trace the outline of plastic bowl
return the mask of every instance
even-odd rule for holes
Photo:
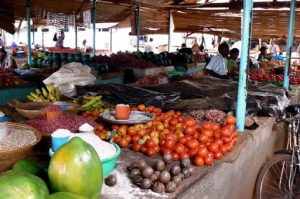
[[[121,150],[119,146],[117,144],[113,143],[112,143],[115,147],[117,151],[116,152],[113,156],[105,158],[102,161],[101,159],[102,163],[103,175],[105,177],[109,174],[115,169],[116,165],[116,161],[119,156],[121,152]]]

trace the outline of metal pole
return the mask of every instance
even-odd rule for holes
[[[171,50],[171,35],[172,27],[171,29],[172,23],[172,12],[170,9],[169,14],[169,25],[168,40],[168,52],[172,51]]]
[[[34,47],[35,45],[35,29],[34,24],[33,22],[32,28],[33,32],[32,30],[32,35],[33,43],[32,41]]]
[[[253,5],[253,0],[246,0],[248,1],[243,1],[243,16],[242,37],[242,41],[241,62],[239,72],[238,96],[237,101],[236,115],[237,121],[237,130],[241,132],[245,131],[244,130],[245,120],[246,109],[247,93],[247,67],[249,55],[250,42],[251,28],[252,15]]]
[[[111,27],[110,32],[110,50],[112,53],[112,47],[113,41],[112,34],[113,36],[112,32],[113,34],[112,29]]]
[[[294,28],[295,16],[296,0],[291,0],[290,7],[289,25],[288,34],[287,46],[286,53],[285,73],[284,74],[284,85],[283,85],[286,90],[290,89],[289,88],[289,71],[290,67],[291,57],[293,42]]]
[[[93,0],[93,56],[96,56],[96,0]]]
[[[31,52],[32,54],[31,45],[31,27],[30,23],[31,17],[30,0],[27,0],[26,10],[27,20],[27,29],[28,45],[28,52],[27,50],[28,56],[28,63],[30,66],[31,62]]]
[[[139,52],[140,44],[139,38],[140,36],[140,6],[138,6],[136,10],[136,27],[137,41],[137,52]]]
[[[75,49],[77,49],[78,45],[78,34],[77,25],[76,14],[74,14],[75,20],[75,28],[74,26],[75,32]]]

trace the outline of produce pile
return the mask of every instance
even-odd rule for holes
[[[92,61],[97,64],[102,64],[106,63],[107,64],[109,68],[117,69],[130,68],[151,68],[156,67],[158,66],[152,63],[152,62],[141,59],[135,58],[131,53],[127,52],[119,52],[115,54],[111,54],[111,57],[99,55],[92,58]]]
[[[226,116],[224,121],[218,118],[225,123],[218,123],[206,120],[200,125],[191,117],[184,118],[181,112],[171,110],[167,112],[164,112],[159,108],[153,106],[145,107],[145,105],[139,105],[137,108],[133,107],[132,110],[137,110],[149,112],[156,116],[154,120],[145,124],[127,125],[114,125],[106,127],[103,123],[99,123],[96,132],[101,139],[106,139],[110,134],[111,129],[118,131],[113,140],[116,143],[123,148],[129,147],[136,152],[140,152],[151,157],[159,153],[167,154],[171,154],[173,160],[179,160],[184,158],[188,158],[192,160],[196,166],[211,165],[213,164],[213,159],[221,159],[224,154],[231,151],[236,143],[239,134],[236,130],[235,124],[236,120],[233,116]],[[210,117],[214,115],[211,113]]]
[[[188,178],[192,176],[194,171],[193,167],[191,165],[190,159],[186,158],[181,159],[179,164],[172,162],[172,157],[170,154],[166,154],[163,156],[163,160],[158,160],[152,165],[143,160],[140,160],[131,164],[128,168],[129,177],[133,183],[143,189],[152,189],[152,191],[159,193],[167,192],[170,193],[175,191],[178,185]]]
[[[162,72],[162,73],[155,75],[146,75],[140,78],[136,83],[140,86],[149,86],[149,85],[153,86],[167,83],[169,82],[168,77],[168,76],[167,72]]]
[[[80,109],[81,110],[85,112],[83,115],[88,117],[89,113],[93,113],[92,115],[96,117],[99,116],[99,113],[107,111],[108,104],[102,100],[102,96],[90,96],[84,95],[86,96],[82,96],[82,103]]]
[[[54,86],[50,84],[51,85],[46,85],[47,89],[47,90],[44,88],[40,89],[42,90],[36,89],[36,92],[32,92],[28,95],[27,96],[28,99],[33,102],[54,102],[59,101],[61,96],[61,92],[59,88],[55,88]]]
[[[249,72],[249,76],[251,80],[254,80],[260,82],[270,82],[276,85],[282,85],[284,79],[284,75],[282,74],[267,73],[255,72]],[[295,84],[300,84],[300,76],[298,76],[290,75],[290,83],[294,85]]]
[[[18,78],[14,76],[12,75],[14,74],[1,73],[1,70],[0,73],[0,87],[12,87],[20,85],[22,82],[23,81]]]
[[[100,197],[103,181],[102,165],[97,153],[92,146],[83,141],[81,138],[72,138],[69,142],[63,145],[53,156],[49,164],[48,169],[30,160],[22,159],[15,163],[12,170],[2,173],[0,177],[0,199],[6,199],[28,198],[35,199],[65,199],[69,198],[86,199],[97,199]]]
[[[60,129],[67,129],[71,131],[72,132],[77,132],[79,127],[84,124],[87,123],[95,127],[98,125],[95,122],[92,118],[85,118],[81,116],[73,115],[62,115],[55,119],[48,120],[42,117],[28,120],[24,123],[37,129],[41,132],[50,134],[54,132],[55,130]]]
[[[269,60],[265,60],[265,61],[259,63],[261,69],[262,68],[272,68],[280,66],[284,66],[285,64],[285,62],[284,61],[280,61],[280,60],[275,59],[270,61]]]

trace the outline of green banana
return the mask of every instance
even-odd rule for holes
[[[88,102],[82,105],[81,108],[86,108],[90,106],[102,98],[99,96],[96,97],[92,99]]]
[[[41,91],[38,89],[36,89],[36,94],[41,95]]]
[[[42,92],[44,97],[46,98],[50,95],[49,94],[44,87],[43,89],[42,87]]]

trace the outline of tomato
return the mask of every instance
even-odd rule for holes
[[[221,154],[223,153],[219,151],[214,153],[214,158],[217,159],[221,159],[223,154]]]
[[[141,149],[141,145],[137,142],[136,142],[132,145],[131,149],[137,152],[139,152]]]
[[[189,159],[190,157],[189,153],[185,152],[185,153],[180,154],[180,159],[187,158]]]
[[[148,139],[145,143],[147,148],[151,148],[155,147],[156,144],[155,143],[153,140],[154,139]]]
[[[160,131],[164,130],[164,126],[161,122],[157,123],[156,128],[156,129]]]
[[[138,136],[143,137],[146,135],[147,135],[147,131],[144,129],[140,130],[137,132],[137,134]]]
[[[123,135],[125,135],[127,130],[126,128],[122,127],[121,127],[117,130],[118,134]]]
[[[197,155],[198,149],[198,148],[194,149],[190,149],[188,153],[190,157],[193,157]]]
[[[93,110],[91,114],[93,117],[98,117],[100,113],[98,110]]]
[[[227,146],[227,151],[230,152],[232,151],[232,147],[229,143]]]
[[[177,143],[175,146],[174,152],[175,150],[175,152],[180,154],[185,152],[185,148],[183,144]]]
[[[161,109],[156,107],[157,108],[152,109],[154,110],[152,111],[158,115],[162,113],[162,110]]]
[[[151,131],[150,133],[150,137],[158,137],[159,135],[160,134],[156,131]]]
[[[219,130],[220,131],[215,131],[213,135],[214,138],[216,139],[221,138],[221,131]]]
[[[238,131],[234,131],[233,133],[233,137],[236,138],[239,136],[239,132]]]
[[[202,134],[207,135],[208,139],[209,138],[213,136],[213,131],[212,130],[202,129]]]
[[[194,164],[197,166],[203,166],[204,165],[204,161],[203,157],[198,156],[194,158]]]
[[[115,136],[113,139],[114,142],[118,144],[120,142],[121,138],[120,136]]]
[[[118,145],[122,148],[127,148],[129,143],[126,139],[127,138],[121,138],[121,139],[118,144],[120,144]]]
[[[192,127],[196,125],[196,121],[192,118],[190,117],[185,121],[185,125],[188,127]]]
[[[140,140],[140,136],[136,135],[135,134],[132,138],[133,143],[138,142]]]
[[[160,150],[160,147],[157,145],[152,149],[154,149],[157,154]]]
[[[208,141],[205,143],[204,142],[205,146],[206,147],[208,148],[212,142]]]
[[[206,147],[200,147],[198,150],[197,155],[204,158],[205,157],[208,155],[208,151]]]
[[[213,161],[213,158],[208,156],[207,155],[204,159],[205,166],[206,165],[212,165]]]
[[[97,134],[100,138],[101,139],[103,140],[106,139],[107,135],[106,137],[106,133],[100,132],[102,133]]]
[[[203,134],[200,134],[198,137],[198,141],[202,143],[206,143],[208,140],[208,136]]]
[[[124,137],[128,143],[128,144],[131,143],[132,139],[132,137],[128,135],[125,135]]]
[[[187,142],[187,145],[189,149],[197,149],[199,146],[199,142],[195,139],[191,139],[191,140]]]
[[[117,125],[112,125],[111,128],[112,130],[116,130],[120,127]]]
[[[180,116],[177,117],[178,122],[181,122],[179,123],[183,122],[183,118],[181,114]]]
[[[175,143],[173,140],[167,139],[166,141],[165,139],[165,144],[163,145],[167,148],[171,148],[170,149],[174,147]]]
[[[187,142],[187,141],[186,137],[180,137],[178,140],[178,142],[182,144],[186,144]]]
[[[232,139],[228,137],[222,137],[222,140],[225,141],[223,142],[227,144],[231,142]]]
[[[187,142],[191,140],[192,138],[193,137],[189,135],[185,135],[185,137],[187,141]]]
[[[154,148],[148,148],[146,152],[148,156],[152,157],[153,156],[157,153],[156,152]]]
[[[179,160],[180,158],[179,154],[172,152],[171,155],[172,155],[172,159],[175,161]]]
[[[164,155],[165,154],[171,154],[172,152],[172,150],[168,148],[164,148],[163,150],[161,149]]]
[[[233,116],[227,116],[226,119],[226,123],[229,124],[235,124],[236,122],[236,118]]]
[[[172,118],[169,122],[170,125],[172,126],[176,126],[178,124],[178,120],[176,118]]]
[[[219,138],[220,139],[216,139],[215,142],[218,146],[218,147],[222,146],[224,142],[223,141],[223,140]]]
[[[208,130],[212,130],[212,126],[213,126],[212,122],[208,121],[204,121],[202,125],[204,129]]]
[[[85,110],[82,114],[82,116],[86,118],[87,117],[89,116],[89,113],[86,111]]]
[[[220,150],[223,154],[227,153],[227,146],[220,146],[219,148]]]
[[[178,111],[177,112],[176,110],[175,115],[180,116],[182,115],[182,112]]]
[[[222,136],[229,137],[231,134],[231,132],[228,126],[224,126],[221,131]]]
[[[233,124],[228,124],[226,125],[228,129],[229,127],[229,130],[231,133],[235,131],[236,129],[235,125]]]
[[[184,131],[185,134],[188,135],[192,135],[196,132],[195,127],[192,127],[188,126]]]
[[[236,145],[236,141],[237,143],[236,139],[233,139],[231,142],[231,143],[233,146]]]
[[[212,152],[208,152],[207,156],[213,158],[214,158],[214,153]]]
[[[137,134],[137,131],[135,127],[129,127],[127,130],[127,134],[131,136],[133,136]]]
[[[144,111],[146,108],[144,104],[139,104],[141,105],[137,105],[139,106],[137,107],[139,111]]]
[[[209,151],[213,152],[217,152],[219,149],[218,150],[218,145],[215,143],[211,143],[208,148]]]
[[[220,130],[220,125],[216,123],[213,123],[212,125],[212,129],[210,130],[213,130],[215,132]]]

